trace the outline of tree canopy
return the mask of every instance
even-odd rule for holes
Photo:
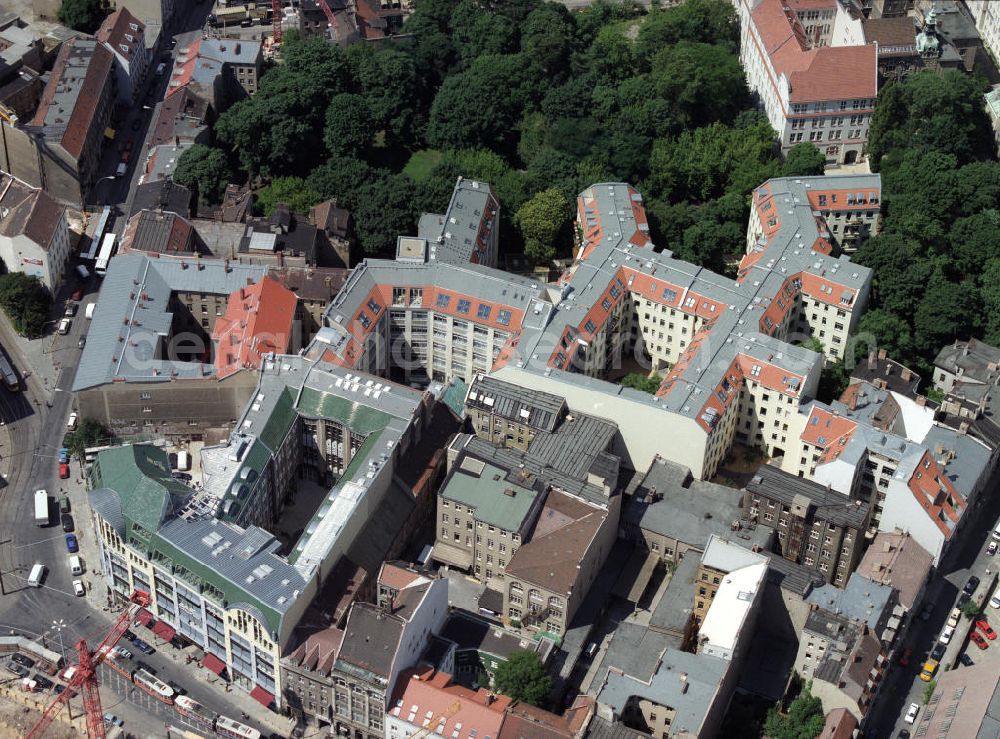
[[[224,152],[201,144],[195,144],[183,152],[174,171],[174,181],[198,193],[199,200],[207,204],[216,204],[221,202],[232,173]]]
[[[811,694],[810,684],[807,684],[796,698],[791,702],[786,713],[782,713],[773,708],[768,714],[764,726],[764,735],[776,739],[813,739],[821,733],[825,722],[822,703],[820,699]]]
[[[63,0],[56,15],[59,21],[70,28],[90,34],[97,30],[107,13],[107,7],[102,0]]]
[[[530,651],[516,651],[510,655],[506,661],[499,663],[494,673],[494,681],[497,691],[515,700],[525,702],[537,706],[547,705],[552,687],[552,679],[547,673],[537,653]]]
[[[0,275],[0,306],[7,315],[18,333],[29,338],[36,338],[43,335],[53,301],[49,292],[38,277],[19,272]]]
[[[333,198],[351,210],[364,253],[390,256],[399,233],[412,233],[421,212],[444,212],[458,175],[487,181],[501,202],[501,244],[506,253],[524,252],[537,263],[572,253],[572,202],[585,187],[595,182],[628,181],[644,193],[654,243],[714,269],[725,269],[741,251],[751,187],[786,170],[776,157],[770,125],[754,111],[738,58],[738,22],[728,0],[693,0],[664,9],[600,0],[578,12],[541,0],[421,0],[404,26],[413,43],[395,46],[351,45],[345,49],[290,33],[282,46],[282,62],[265,70],[255,95],[230,107],[216,121],[214,146],[222,155],[189,154],[187,178],[209,194],[225,160],[267,200],[280,178],[300,178],[307,192]],[[783,165],[796,174],[812,174],[823,165],[815,146],[802,147]]]
[[[869,137],[871,164],[882,171],[883,230],[860,247],[853,259],[873,269],[872,303],[860,326],[864,343],[888,349],[891,356],[927,376],[934,357],[942,346],[957,338],[981,337],[992,343],[1000,342],[1000,281],[1000,244],[996,237],[1000,223],[1000,167],[982,104],[982,87],[977,78],[957,73],[921,72],[889,85],[880,92]]]

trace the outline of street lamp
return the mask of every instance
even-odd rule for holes
[[[58,632],[60,644],[60,651],[65,661],[66,657],[64,647],[62,632],[67,625],[64,619],[52,620],[52,628]]]

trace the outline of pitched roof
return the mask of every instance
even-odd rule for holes
[[[100,41],[108,44],[116,54],[120,54],[127,59],[131,60],[144,42],[143,37],[145,26],[123,6],[109,15],[104,21],[96,34],[96,38]]]
[[[375,605],[362,602],[354,602],[344,628],[344,636],[335,669],[348,672],[352,674],[360,670],[362,674],[368,673],[378,678],[387,679],[392,671],[392,666],[404,627],[403,619],[387,614]]]
[[[486,689],[473,690],[453,683],[451,674],[424,667],[405,671],[398,678],[393,695],[392,706],[388,711],[389,716],[422,728],[429,727],[432,735],[449,736],[453,739],[472,739],[498,736],[504,719],[505,712],[511,701],[509,697],[502,695],[495,695]]]
[[[43,190],[36,189],[8,175],[0,173],[0,205],[6,210],[0,221],[0,234],[11,236],[23,234],[40,246],[43,250],[47,250],[60,223],[64,218],[65,209]]]
[[[57,140],[72,157],[79,158],[96,114],[100,107],[101,97],[113,72],[113,57],[110,51],[95,40],[78,37],[62,45],[34,118],[31,125],[45,127],[46,136]]]
[[[163,521],[175,511],[174,498],[187,497],[192,492],[186,486],[172,478],[167,454],[163,449],[145,444],[136,444],[103,451],[98,455],[95,487],[110,489],[116,493],[120,502],[122,514],[128,519],[136,522],[149,532],[156,532]]]
[[[893,532],[879,532],[857,566],[856,573],[878,583],[889,585],[897,589],[899,602],[909,610],[913,607],[933,564],[933,556],[927,552],[908,532],[897,531]]]
[[[224,378],[244,368],[259,368],[264,356],[269,353],[284,353],[289,347],[297,301],[295,295],[271,277],[265,276],[259,283],[246,287],[242,287],[230,294],[225,315],[217,319],[211,338],[216,345],[216,367],[219,379]]]

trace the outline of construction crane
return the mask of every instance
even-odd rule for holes
[[[409,739],[420,739],[437,731],[447,720],[461,709],[461,701],[454,701],[445,711],[438,715],[436,721],[431,721],[415,733],[410,735]]]
[[[327,0],[317,0],[327,19],[329,27],[334,37],[332,40],[336,41],[336,32],[340,26],[335,15],[328,4]]]
[[[104,739],[105,731],[96,670],[98,665],[121,638],[140,610],[149,605],[150,595],[141,591],[134,591],[128,606],[119,616],[96,650],[92,652],[82,638],[75,646],[79,656],[79,663],[65,690],[53,700],[34,727],[26,734],[26,739],[34,739],[42,737],[54,718],[58,709],[64,704],[68,705],[70,698],[78,692],[82,694],[85,709],[88,735],[89,739]]]
[[[283,13],[282,4],[282,0],[272,0],[272,31],[273,45],[276,46],[280,44],[282,40],[282,17]]]

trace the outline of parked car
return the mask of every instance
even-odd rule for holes
[[[906,647],[908,648],[903,649],[898,660],[899,664],[903,666],[909,665],[912,654],[912,648]]]
[[[991,641],[995,640],[997,636],[996,632],[993,630],[985,617],[976,620],[975,625],[978,630],[988,639]]]
[[[57,696],[66,690],[66,686],[60,683],[56,683],[54,688],[54,692]]]
[[[131,659],[133,656],[132,652],[125,648],[120,646],[114,646],[113,653],[118,657],[124,659]]]
[[[71,504],[68,496],[63,495],[60,500],[60,514],[67,514],[71,512]]]
[[[26,677],[29,673],[25,667],[11,660],[7,662],[5,666],[8,671],[20,677]]]
[[[59,463],[69,463],[69,449],[64,447],[59,449],[58,455],[58,459]]]
[[[157,674],[157,670],[152,667],[146,663],[142,661],[137,661],[137,668],[145,671],[155,676]]]
[[[70,430],[74,430],[76,427],[78,419],[78,413],[75,411],[70,414],[67,423],[67,428]]]
[[[85,596],[86,592],[85,588],[81,580],[77,579],[72,581],[72,585],[75,595],[79,597]]]
[[[83,289],[79,288],[72,293],[71,298],[74,301],[78,301],[82,299],[83,295]]]
[[[74,531],[75,527],[73,517],[69,514],[61,514],[61,524],[64,532],[69,533]]]
[[[938,643],[945,645],[949,644],[952,636],[955,632],[955,628],[950,626],[946,625],[943,630],[938,639]]]
[[[965,666],[973,666],[974,662],[970,656],[966,653],[962,653],[959,658],[960,663]]]
[[[189,481],[193,478],[189,473],[181,472],[174,472],[170,475],[175,479],[185,481]]]
[[[16,652],[12,655],[11,659],[15,662],[27,668],[32,668],[35,664],[34,660],[22,654]]]
[[[177,468],[178,459],[178,455],[174,452],[170,452],[168,455],[169,464],[171,469],[174,470]]]
[[[149,655],[153,654],[156,651],[153,647],[143,640],[139,638],[136,638],[131,641],[137,649],[143,653]]]
[[[936,642],[933,647],[931,653],[930,657],[932,660],[939,661],[943,657],[945,650],[945,645],[941,644],[940,642]]]
[[[974,593],[980,582],[979,578],[975,576],[970,576],[963,588],[964,593],[970,596]]]
[[[65,540],[67,549],[71,554],[79,552],[79,546],[77,538],[74,534],[65,534]]]
[[[970,632],[970,638],[972,642],[976,644],[979,649],[984,650],[988,648],[988,643],[979,632],[974,630]]]
[[[110,712],[104,714],[103,718],[105,723],[110,726],[123,726],[123,721],[119,718]]]
[[[915,721],[920,709],[920,705],[917,702],[911,703],[905,715],[904,720],[906,723],[913,724]]]
[[[73,317],[76,315],[78,308],[78,304],[74,302],[67,302],[64,312],[64,317]]]
[[[969,593],[961,592],[957,602],[957,606],[960,607],[971,600]]]
[[[31,677],[36,683],[39,690],[47,690],[53,687],[53,682],[46,677],[38,673],[36,673]]]
[[[919,676],[920,679],[925,682],[930,682],[937,670],[940,663],[935,658],[930,658],[925,663]]]
[[[59,463],[59,479],[68,479],[71,477],[69,464],[65,463]]]
[[[959,622],[961,615],[961,609],[955,606],[950,613],[947,620],[947,626],[954,628],[956,628]]]
[[[78,348],[82,349],[85,347],[87,338],[86,335],[82,335],[78,341]]]
[[[123,639],[127,641],[132,642],[136,638],[136,634],[130,630],[126,630],[123,634]]]
[[[897,739],[910,739],[910,732],[905,729],[901,729],[897,735]]]
[[[991,540],[987,548],[987,555],[991,556],[995,555],[997,551],[1000,546],[997,541]]]

